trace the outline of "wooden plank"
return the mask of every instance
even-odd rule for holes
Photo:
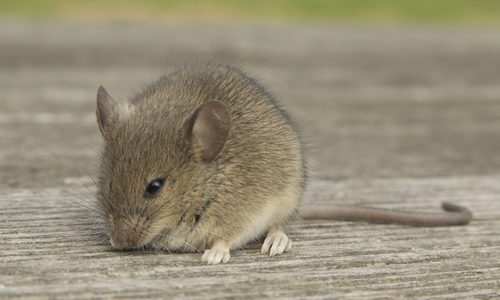
[[[20,296],[24,298],[151,297],[163,298],[180,297],[211,299],[242,297],[276,298],[335,297],[358,299],[362,297],[476,297],[480,298],[500,297],[500,225],[499,176],[420,179],[396,179],[336,182],[325,180],[314,180],[310,185],[304,203],[350,203],[435,212],[440,201],[451,201],[470,207],[476,217],[469,226],[442,228],[416,228],[394,225],[376,225],[350,222],[300,221],[289,224],[288,231],[295,242],[292,251],[285,255],[272,258],[258,254],[259,244],[254,243],[234,253],[229,265],[207,266],[200,263],[200,254],[136,252],[120,252],[112,251],[105,237],[101,223],[91,212],[72,201],[79,201],[58,188],[38,190],[5,190],[0,193],[0,234],[2,238],[1,249],[0,297]],[[87,193],[86,189],[73,188],[73,193]]]
[[[208,299],[231,298],[500,298],[500,138],[500,90],[498,86],[499,30],[484,28],[467,29],[312,26],[176,26],[37,23],[0,22],[0,298],[179,298]],[[111,250],[99,219],[74,201],[93,201],[93,179],[101,140],[94,118],[96,86],[103,83],[119,101],[175,65],[214,58],[240,65],[260,79],[297,119],[310,147],[308,154],[312,180],[303,203],[363,204],[389,208],[428,211],[437,211],[442,200],[469,206],[476,218],[468,227],[424,228],[344,222],[296,222],[287,227],[295,244],[289,254],[272,258],[259,255],[258,242],[233,253],[231,265],[207,266],[200,263],[200,254],[117,252]]]

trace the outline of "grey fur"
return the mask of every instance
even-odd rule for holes
[[[250,236],[241,240],[240,234],[248,231],[249,220],[258,218],[268,203],[292,186],[295,191],[291,200],[256,235],[265,234],[266,228],[276,224],[284,224],[289,216],[295,212],[303,190],[304,182],[303,158],[299,139],[283,110],[279,109],[262,86],[237,68],[221,65],[198,65],[184,68],[163,77],[132,99],[127,109],[115,113],[120,115],[119,121],[105,138],[99,182],[98,198],[107,221],[108,231],[119,248],[139,247],[146,244],[171,250],[193,251],[202,250],[221,238],[228,241],[238,240],[232,247],[242,245],[256,236]],[[217,100],[224,103],[231,117],[231,126],[228,138],[215,161],[205,162],[196,155],[196,150],[186,137],[186,124],[199,107],[211,100]],[[167,184],[157,197],[148,200],[143,197],[145,186],[151,179],[165,176]]]

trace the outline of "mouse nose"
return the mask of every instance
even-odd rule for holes
[[[138,248],[144,245],[144,233],[145,229],[144,224],[144,219],[140,217],[135,216],[133,217],[115,219],[111,222],[110,227],[111,244],[113,248],[118,249],[131,249]]]

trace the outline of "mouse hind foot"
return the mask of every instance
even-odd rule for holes
[[[261,251],[262,254],[266,254],[269,253],[269,256],[273,256],[282,254],[290,250],[292,245],[292,240],[285,234],[283,226],[279,226],[272,226],[268,232],[262,246]]]

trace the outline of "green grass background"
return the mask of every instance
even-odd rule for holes
[[[112,0],[0,0],[0,18],[55,19],[97,20],[125,21],[130,20],[155,21],[224,22],[286,21],[327,22],[430,23],[447,23],[500,24],[500,0],[208,0],[204,1],[198,0],[148,0],[138,1],[124,0],[120,1]]]

